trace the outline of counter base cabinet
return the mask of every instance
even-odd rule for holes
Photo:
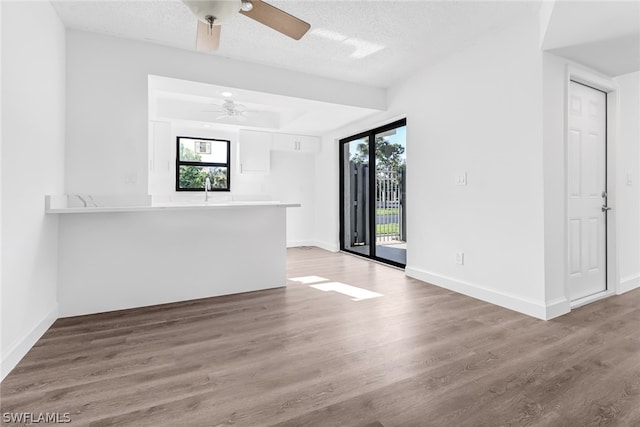
[[[272,144],[272,133],[242,130],[239,133],[239,161],[241,173],[270,173],[270,152]]]
[[[234,208],[220,210],[170,211],[79,214],[59,215],[59,317],[74,316],[281,287],[286,285],[286,208],[271,206]]]

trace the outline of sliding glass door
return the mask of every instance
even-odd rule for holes
[[[343,250],[348,250],[366,256],[371,255],[370,248],[371,237],[370,232],[369,186],[370,180],[368,141],[368,136],[344,142],[342,146],[342,163],[341,167],[344,171],[345,178],[342,194],[342,205],[344,206],[342,218],[343,230],[343,241],[341,245]]]
[[[392,261],[401,265],[406,265],[406,228],[405,203],[406,193],[405,189],[406,157],[406,125],[382,131],[375,134],[375,212],[376,217],[375,236],[375,255],[379,258]]]
[[[340,170],[341,250],[354,253],[402,267],[406,264],[406,217],[405,213],[406,191],[406,119],[340,140]]]

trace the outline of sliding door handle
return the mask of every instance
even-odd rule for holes
[[[602,205],[601,208],[602,212],[603,212],[607,213],[606,212],[612,209],[611,207],[604,205]]]

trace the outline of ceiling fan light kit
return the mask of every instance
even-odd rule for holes
[[[214,25],[221,25],[229,23],[237,14],[241,9],[241,0],[204,1],[204,0],[182,0],[195,16],[199,20],[204,23],[208,23],[210,16],[214,21]]]
[[[238,13],[244,15],[293,39],[298,40],[310,29],[310,24],[271,5],[261,0],[183,0],[183,2],[191,11],[198,20],[198,28],[196,42],[197,51],[210,52],[218,50],[220,39],[220,29],[221,25],[229,23]]]
[[[229,116],[235,116],[240,115],[247,110],[245,106],[240,104],[236,104],[233,100],[229,99],[226,99],[221,107],[222,107],[223,111]]]
[[[232,99],[225,99],[222,105],[215,105],[220,108],[217,110],[209,110],[204,112],[217,112],[222,114],[214,118],[217,120],[231,118],[242,121],[246,120],[245,113],[250,113],[253,111],[248,111],[245,105],[235,103]]]

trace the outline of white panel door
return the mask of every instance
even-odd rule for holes
[[[567,186],[568,208],[568,266],[570,297],[572,301],[606,290],[606,213],[602,208],[606,203],[606,94],[597,90],[571,81],[569,95],[569,129],[567,153],[568,157],[568,173]]]

